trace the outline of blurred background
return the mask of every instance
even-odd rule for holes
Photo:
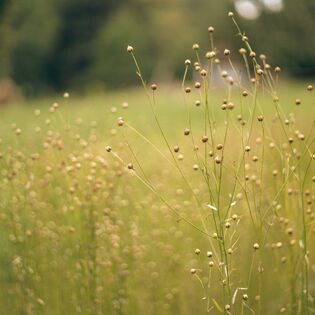
[[[227,15],[228,10],[234,10],[242,27],[250,38],[257,53],[265,53],[270,57],[269,62],[284,67],[286,75],[301,78],[315,76],[315,38],[313,34],[315,27],[315,0],[146,0],[30,0],[26,1],[10,0],[0,0],[0,80],[0,102],[4,102],[13,94],[19,94],[27,97],[54,93],[66,90],[75,90],[83,93],[96,89],[109,89],[126,87],[137,83],[134,73],[134,66],[126,52],[127,43],[133,45],[143,68],[146,78],[167,81],[177,80],[183,73],[183,60],[192,56],[191,45],[196,41],[204,50],[208,50],[208,40],[207,27],[211,25],[215,27],[216,45],[220,51],[225,48],[236,49],[241,48],[241,40],[236,36],[236,29]]]

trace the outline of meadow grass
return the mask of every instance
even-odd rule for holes
[[[136,58],[136,50],[128,46],[143,88],[86,96],[68,96],[38,100],[1,109],[0,182],[0,240],[2,250],[0,256],[0,307],[4,314],[231,314],[313,314],[315,287],[314,242],[315,198],[314,149],[314,92],[312,86],[304,82],[279,81],[280,68],[270,68],[264,56],[256,57],[247,39],[240,33],[245,48],[239,54],[228,50],[217,52],[213,42],[213,29],[209,28],[210,40],[208,53],[194,44],[196,62],[186,61],[183,66],[184,82],[165,85],[147,83],[141,75],[141,64]],[[245,61],[244,73],[249,75],[249,80],[243,78],[234,62],[236,58]],[[219,81],[213,76],[214,70],[222,77]],[[185,77],[193,71],[192,81]]]

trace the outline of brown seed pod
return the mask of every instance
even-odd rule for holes
[[[196,82],[195,84],[195,88],[198,89],[201,87],[201,83],[200,82]]]
[[[229,49],[225,49],[224,52],[225,57],[226,56],[230,55],[230,50]]]
[[[202,142],[204,143],[208,142],[208,136],[204,136],[206,135],[202,136]]]
[[[200,75],[204,77],[207,75],[207,71],[204,69],[203,69],[200,71]]]
[[[208,28],[208,32],[211,33],[213,33],[215,29],[213,28],[215,27],[209,26]]]

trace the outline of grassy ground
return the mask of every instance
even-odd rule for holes
[[[205,119],[205,107],[193,105],[199,94],[195,91],[185,96],[176,85],[159,87],[156,93],[154,107],[167,144],[161,134],[144,91],[140,89],[119,91],[84,97],[72,95],[68,98],[43,99],[1,108],[0,125],[1,144],[0,227],[0,308],[4,314],[199,314],[258,314],[314,314],[315,275],[314,270],[314,162],[309,162],[314,146],[313,140],[314,96],[307,92],[305,83],[285,82],[277,88],[281,104],[280,117],[276,109],[278,105],[263,88],[257,95],[242,99],[238,89],[220,88],[209,92],[211,125]],[[234,99],[234,111],[222,111],[223,99]],[[117,126],[117,117],[123,117],[124,127]],[[210,137],[205,145],[200,139],[206,134]],[[184,136],[184,128],[190,128],[190,136]],[[244,156],[245,144],[252,149]],[[295,106],[295,99],[301,99],[301,106]],[[104,148],[109,145],[113,148],[109,154]],[[263,114],[263,124],[255,118]],[[288,137],[294,138],[293,144],[288,144]],[[179,145],[179,152],[174,152],[173,147]],[[216,166],[216,157],[223,158]],[[213,140],[209,134],[212,125]],[[224,143],[224,149],[217,148]]]

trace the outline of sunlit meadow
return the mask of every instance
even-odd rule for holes
[[[141,60],[137,60],[137,47],[127,46],[126,56],[135,67],[135,79],[139,79],[139,88],[93,96],[81,97],[67,93],[56,99],[45,99],[1,109],[0,181],[0,243],[0,304],[1,314],[116,314],[183,314],[315,314],[315,308],[315,211],[315,151],[314,113],[315,98],[312,84],[281,79],[282,71],[278,65],[268,65],[268,57],[255,50],[230,13],[230,18],[235,25],[240,41],[240,51],[217,51],[215,43],[215,29],[211,27],[203,33],[209,37],[209,47],[193,44],[194,60],[183,60],[183,82],[169,84],[147,82],[141,72]]]

